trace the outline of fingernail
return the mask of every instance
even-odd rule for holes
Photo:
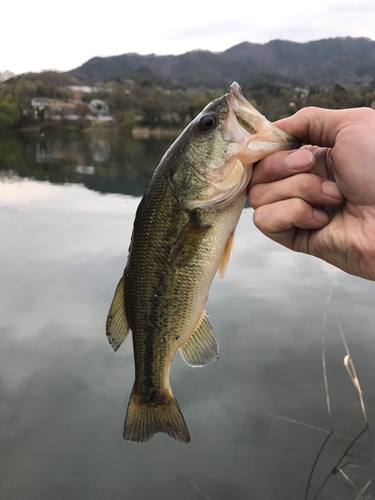
[[[316,220],[321,224],[325,225],[329,222],[329,218],[327,214],[321,210],[314,208],[313,211],[313,215],[315,219]]]
[[[311,152],[305,149],[300,149],[295,151],[294,151],[289,154],[286,159],[286,165],[288,169],[295,170],[300,170],[308,166],[313,160],[313,156]]]
[[[322,189],[323,193],[332,198],[340,198],[342,195],[340,191],[335,182],[328,181],[324,181],[322,184]]]

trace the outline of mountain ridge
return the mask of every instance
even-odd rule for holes
[[[325,85],[354,83],[367,86],[375,77],[375,41],[368,38],[337,37],[301,43],[288,40],[275,39],[263,44],[244,41],[221,52],[213,52],[205,50],[193,50],[180,55],[158,55],[154,54],[142,55],[133,52],[114,56],[92,58],[79,67],[65,73],[85,84],[90,84],[113,79],[133,79],[140,67],[150,68],[151,74],[166,80],[166,85],[181,85],[187,87],[226,87],[235,79],[250,85],[259,78],[259,74],[267,73],[300,80],[301,85]]]

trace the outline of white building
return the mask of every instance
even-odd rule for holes
[[[41,110],[46,108],[50,108],[49,103],[47,98],[37,97],[36,97],[31,100],[31,104],[35,111],[36,110]]]
[[[71,90],[77,92],[89,93],[96,92],[97,92],[97,88],[96,87],[84,86],[76,86],[72,85],[74,86],[66,86]]]
[[[98,115],[98,117],[103,116],[108,116],[109,112],[109,108],[107,104],[103,101],[99,99],[95,99],[90,102],[89,106],[92,111]]]

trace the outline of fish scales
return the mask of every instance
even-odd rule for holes
[[[125,292],[126,313],[133,336],[136,370],[140,397],[153,400],[163,397],[165,375],[164,370],[166,355],[173,356],[178,348],[185,343],[191,332],[190,324],[194,318],[193,311],[198,295],[195,291],[201,288],[203,278],[206,279],[204,272],[215,253],[221,255],[223,245],[227,240],[216,234],[224,231],[214,211],[207,209],[200,214],[202,221],[210,227],[204,241],[193,254],[186,257],[186,265],[170,267],[170,252],[178,236],[189,221],[189,213],[182,209],[172,192],[165,176],[161,173],[154,179],[152,194],[147,203],[141,204],[139,211],[142,215],[135,224],[131,251],[125,274],[126,287]],[[215,249],[211,242],[212,237],[223,244]],[[173,222],[168,221],[169,213],[173,213]],[[156,279],[150,280],[150,275]]]
[[[218,358],[218,345],[205,313],[205,305],[211,283],[217,270],[223,277],[231,252],[235,230],[243,207],[254,162],[274,151],[299,147],[301,142],[276,128],[254,109],[244,98],[238,85],[234,82],[229,93],[209,104],[185,130],[164,156],[154,174],[137,210],[126,268],[116,290],[107,319],[106,332],[110,343],[116,351],[132,330],[135,370],[135,379],[128,406],[124,427],[124,439],[137,443],[148,441],[156,432],[164,432],[183,442],[190,442],[190,435],[178,404],[171,391],[169,380],[171,364],[178,349],[189,366],[202,366]]]

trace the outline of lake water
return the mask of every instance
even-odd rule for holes
[[[206,307],[220,346],[220,359],[204,368],[191,369],[176,355],[171,372],[171,384],[193,438],[187,446],[160,433],[142,446],[122,441],[123,422],[134,375],[131,338],[114,354],[105,337],[105,321],[114,290],[124,268],[136,207],[153,171],[171,140],[143,139],[137,140],[114,133],[91,135],[62,135],[52,132],[44,135],[11,136],[0,138],[0,498],[6,500],[116,500],[123,499],[234,500],[375,499],[374,448],[370,435],[375,425],[375,284],[346,274],[317,259],[289,251],[268,240],[252,224],[252,209],[245,208],[237,229],[235,248],[224,280],[214,280]],[[364,396],[369,426],[367,431],[358,393],[344,366],[345,349],[335,317],[342,326]],[[322,325],[330,287],[334,286],[325,327],[326,366],[334,434],[329,437],[330,427],[322,365]]]

